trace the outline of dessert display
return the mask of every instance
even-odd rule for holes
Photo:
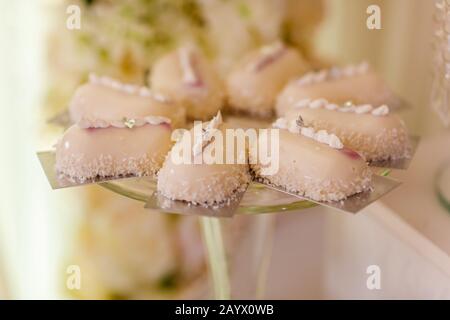
[[[331,103],[324,99],[305,99],[299,101],[285,113],[285,117],[290,120],[295,120],[300,116],[303,120],[305,125],[312,127],[315,130],[324,130],[337,136],[346,147],[356,150],[365,157],[367,161],[373,161],[396,160],[410,157],[410,147],[409,136],[405,125],[398,115],[392,113],[387,105],[374,106],[369,104],[354,105],[348,102],[342,105]]]
[[[263,173],[261,163],[252,158],[252,153],[250,153],[250,163],[251,169],[257,178],[263,182],[280,187],[288,191],[319,201],[339,201],[358,193],[370,190],[371,186],[371,172],[364,158],[355,151],[345,147],[338,137],[324,130],[316,131],[311,127],[304,126],[301,119],[288,121],[287,119],[281,118],[274,122],[273,127],[279,129],[279,169],[275,174],[267,175]],[[268,143],[275,143],[270,138]]]
[[[186,108],[187,116],[192,119],[208,119],[218,112],[222,107],[224,99],[224,90],[219,76],[200,51],[190,47],[181,47],[158,60],[153,67],[149,82],[153,91],[173,99]]]
[[[163,95],[153,93],[146,87],[129,84],[125,84],[113,79],[106,77],[100,77],[91,73],[88,82],[77,89],[69,105],[69,111],[72,122],[77,124],[81,128],[105,128],[110,126],[117,127],[124,127],[124,119],[132,119],[140,121],[144,121],[145,117],[152,116],[161,116],[169,118],[174,128],[185,125],[185,110]]]
[[[231,164],[205,161],[205,155],[214,153],[221,149],[223,156],[227,151],[227,147],[226,138],[221,141],[215,138],[215,132],[218,131],[225,137],[225,131],[228,127],[227,124],[222,122],[222,118],[220,112],[210,121],[201,125],[200,136],[196,136],[196,127],[185,133],[181,139],[175,144],[166,159],[163,166],[158,174],[158,179],[157,190],[164,196],[170,199],[185,201],[194,204],[210,206],[223,204],[232,200],[235,195],[241,191],[244,191],[250,181],[250,177],[247,163],[241,164],[237,162]],[[183,143],[189,149],[189,161],[176,161],[174,154],[183,147]],[[232,150],[238,160],[239,155],[237,150]],[[189,142],[194,141],[193,145]]]
[[[130,0],[125,3],[114,1],[82,1],[77,3],[83,14],[83,27],[75,32],[57,30],[51,39],[51,97],[54,112],[68,105],[72,125],[57,143],[55,151],[43,152],[50,161],[40,160],[53,188],[62,187],[53,183],[56,172],[78,181],[97,182],[102,188],[83,189],[87,219],[82,227],[80,246],[68,263],[81,267],[83,280],[81,291],[69,289],[69,294],[81,298],[202,298],[213,294],[220,299],[236,298],[227,271],[237,269],[241,279],[246,279],[243,270],[228,264],[228,258],[238,250],[224,251],[225,235],[234,237],[221,217],[247,218],[253,220],[254,214],[306,209],[318,204],[354,213],[393,189],[398,183],[372,173],[365,161],[386,157],[395,158],[402,152],[397,135],[404,136],[400,125],[383,105],[393,106],[391,93],[366,64],[311,73],[303,77],[308,70],[324,66],[316,54],[313,34],[325,11],[323,1],[272,0],[262,1],[146,1]],[[258,130],[275,130],[279,136],[279,170],[269,175],[249,150],[236,150],[218,137],[227,137],[226,130],[238,128],[255,130],[258,143],[264,140]],[[263,296],[267,248],[272,247],[263,239],[271,227],[263,218],[256,225],[257,236],[249,242],[252,258],[255,271],[247,280],[259,282],[252,290]],[[325,99],[343,109],[327,115],[307,113],[321,109],[297,108],[296,103],[310,98],[314,108],[316,99]],[[372,106],[373,117],[354,126],[356,109],[365,104]],[[245,162],[233,163],[208,163],[210,159],[230,153]],[[148,204],[157,197],[191,210],[175,211],[159,202],[153,207]],[[89,82],[79,87],[69,105],[67,99],[92,70],[115,78],[90,75]],[[142,202],[128,201],[109,195],[103,188]],[[207,266],[212,279],[213,290],[207,290]],[[67,19],[66,10],[59,10],[61,26]],[[229,207],[230,215],[219,215],[221,205]],[[188,162],[180,162],[179,152],[186,150]],[[285,117],[274,122],[274,129],[268,129],[276,114]],[[387,133],[380,138],[376,129],[377,125]],[[221,109],[233,113],[222,120]],[[363,144],[354,134],[355,130],[366,139]],[[299,87],[291,87],[297,77],[301,78]],[[206,123],[190,123],[186,121],[211,120]],[[246,247],[239,238],[239,247]],[[383,178],[386,185],[377,184]],[[139,178],[118,179],[130,176]]]
[[[371,173],[366,162],[408,158],[410,150],[409,137],[403,121],[396,115],[391,113],[387,105],[360,104],[331,102],[324,98],[300,98],[307,87],[318,85],[342,90],[330,90],[337,101],[347,100],[351,91],[356,102],[369,92],[366,87],[381,88],[380,82],[366,64],[310,74],[287,85],[277,100],[277,112],[285,114],[272,125],[280,130],[278,150],[279,166],[277,171],[269,174],[247,146],[239,150],[227,142],[227,130],[240,129],[263,130],[268,124],[238,116],[230,117],[230,123],[224,123],[219,110],[223,102],[215,99],[222,95],[220,81],[199,51],[190,47],[181,47],[161,59],[156,65],[151,75],[152,89],[118,82],[110,78],[91,75],[88,83],[78,88],[70,104],[70,115],[75,124],[67,130],[56,146],[56,173],[81,181],[96,178],[111,178],[127,176],[157,176],[157,192],[166,200],[177,200],[191,204],[211,207],[237,200],[251,181],[250,168],[257,179],[317,201],[339,201],[371,188]],[[253,53],[227,79],[229,102],[236,97],[229,83],[241,84],[247,94],[250,87],[255,91],[245,97],[248,114],[270,115],[279,88],[293,75],[307,67],[294,50],[276,42]],[[185,124],[185,112],[195,119],[201,119],[213,112],[218,114],[208,122],[195,123],[191,130],[181,129],[182,137],[171,130]],[[383,96],[371,95],[373,99],[387,100],[391,96],[387,88]],[[361,93],[349,89],[353,82],[365,88]],[[230,163],[224,160],[230,154],[241,161]],[[265,142],[261,136],[254,133],[258,145]],[[153,206],[160,207],[161,203],[155,202]]]
[[[293,48],[288,47],[280,42],[263,47],[258,50],[249,53],[235,66],[227,77],[226,83],[228,102],[228,107],[232,110],[262,117],[270,117],[273,113],[276,97],[283,87],[291,78],[303,74],[308,68],[306,63],[297,51]]]
[[[359,83],[355,78],[365,79],[364,88],[379,81],[366,64],[321,72],[290,82],[278,97],[277,112],[285,114],[273,124],[280,129],[279,170],[273,174],[264,173],[261,165],[248,150],[227,150],[226,131],[239,128],[258,130],[268,125],[246,121],[241,117],[230,117],[230,123],[224,123],[220,111],[209,122],[197,124],[189,131],[184,129],[184,134],[173,146],[174,129],[185,124],[185,111],[198,120],[222,107],[220,100],[210,104],[217,96],[220,80],[212,73],[203,57],[196,49],[182,47],[159,60],[151,75],[152,89],[118,82],[112,79],[91,74],[88,83],[78,88],[70,104],[70,115],[75,124],[67,130],[56,146],[56,170],[58,174],[81,181],[96,178],[110,178],[128,176],[154,176],[158,173],[157,190],[164,198],[208,207],[231,202],[240,191],[245,191],[251,179],[247,159],[256,178],[317,201],[337,201],[370,189],[370,172],[366,163],[408,157],[410,149],[408,133],[402,120],[390,111],[388,105],[354,104],[349,101],[342,104],[330,102],[324,98],[299,98],[303,89],[309,86],[325,85],[343,90],[334,92],[336,97],[343,97],[352,82]],[[244,68],[228,78],[237,80],[242,75],[242,84],[253,86],[254,92],[249,98],[248,113],[262,115],[271,113],[272,109],[249,103],[266,100],[270,91],[272,107],[279,87],[294,73],[298,73],[305,65],[295,51],[277,42],[244,59]],[[218,162],[204,162],[205,158],[213,159],[218,154],[224,156],[231,152],[241,162],[226,163],[224,158]],[[166,84],[173,84],[174,91],[163,91]],[[183,156],[180,162],[179,153],[184,147]],[[353,98],[364,99],[355,92]],[[219,140],[215,133],[222,133]],[[234,99],[229,91],[230,102]],[[335,98],[339,102],[345,98]]]
[[[343,104],[350,101],[354,104],[370,104],[374,106],[380,106],[384,104],[394,107],[398,105],[399,101],[385,83],[372,69],[368,63],[364,62],[358,65],[350,65],[343,67],[336,67],[315,72],[311,72],[297,79],[292,81],[285,87],[277,98],[276,107],[276,112],[277,116],[281,117],[285,115],[287,111],[296,106],[298,102],[307,99],[313,100],[322,98],[337,104]]]

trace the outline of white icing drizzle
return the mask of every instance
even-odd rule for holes
[[[146,117],[134,119],[130,119],[124,118],[122,122],[117,121],[113,121],[111,122],[111,126],[122,128],[126,127],[128,128],[132,128],[136,126],[141,126],[146,124],[155,125],[167,124],[171,124],[171,120],[169,118],[161,116],[146,116]]]
[[[123,118],[122,120],[108,121],[103,120],[99,119],[94,120],[86,119],[82,119],[76,124],[81,128],[85,129],[90,128],[105,128],[110,127],[123,128],[127,128],[132,129],[130,128],[142,126],[146,124],[156,125],[167,124],[171,125],[171,121],[169,118],[161,116],[146,116],[146,117],[134,119],[128,118]]]
[[[358,105],[354,105],[350,101],[341,106],[333,103],[329,103],[326,99],[317,99],[313,100],[309,99],[302,99],[296,103],[293,107],[297,109],[302,108],[306,108],[315,109],[324,108],[328,110],[336,111],[341,112],[352,112],[358,114],[367,114],[369,113],[375,116],[384,116],[388,115],[390,111],[388,105],[382,105],[376,108],[369,104]]]
[[[325,130],[320,130],[316,132],[313,127],[306,127],[301,124],[296,120],[289,121],[284,118],[279,118],[273,123],[273,127],[281,129],[285,129],[292,133],[299,134],[325,144],[335,149],[342,149],[344,146],[340,139],[334,134],[329,133]]]
[[[89,73],[89,83],[106,86],[107,87],[120,91],[130,94],[134,94],[143,97],[149,97],[159,102],[165,103],[169,103],[170,99],[162,95],[157,93],[153,93],[148,87],[122,83],[119,81],[109,77],[103,76],[98,76],[93,73]]]
[[[216,116],[212,118],[203,130],[202,128],[202,133],[200,137],[195,137],[196,142],[193,147],[193,152],[194,156],[195,156],[201,153],[206,145],[208,145],[211,141],[216,128],[217,130],[219,127],[223,122],[220,110]]]
[[[171,124],[171,119],[161,116],[147,116],[143,119],[149,124],[154,125],[167,124]]]
[[[367,62],[363,62],[357,65],[349,65],[341,68],[335,67],[328,69],[321,70],[317,72],[312,72],[308,73],[297,80],[296,81],[297,85],[304,86],[323,82],[325,81],[338,79],[346,77],[350,77],[367,73],[369,69],[369,65]]]
[[[192,49],[185,47],[183,47],[179,49],[179,58],[180,64],[182,71],[183,82],[187,84],[196,84],[200,83],[200,79],[192,63],[192,58],[193,54]]]
[[[313,109],[317,109],[326,106],[327,103],[328,105],[328,101],[324,99],[317,99],[313,101],[309,104],[309,108]]]
[[[369,104],[364,104],[366,105],[360,105],[355,108],[355,113],[360,114],[364,114],[372,111],[373,110],[373,106]]]
[[[372,114],[376,116],[384,116],[388,114],[389,113],[389,109],[387,105],[383,105],[377,108],[372,111]]]
[[[171,103],[172,101],[172,100],[165,96],[159,93],[153,93],[152,91],[151,95],[152,94],[153,99],[159,102],[164,103]]]

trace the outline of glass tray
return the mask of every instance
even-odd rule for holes
[[[329,206],[344,211],[352,213],[356,213],[363,208],[398,186],[399,182],[378,179],[375,183],[375,192],[370,195],[361,195],[350,199],[346,199],[342,204],[316,203],[307,199],[302,199],[294,195],[278,191],[257,183],[252,183],[244,195],[236,211],[232,210],[234,214],[251,214],[272,213],[301,210],[321,205]],[[99,185],[126,197],[144,202],[147,204],[157,202],[151,197],[156,188],[155,181],[149,178],[137,178],[123,179],[116,180],[109,180],[85,182],[81,184],[94,183],[100,184]],[[226,115],[227,121],[232,127],[247,128],[264,128],[270,125],[270,121],[266,120],[259,120],[240,116]],[[58,185],[52,171],[54,170],[54,154],[46,154],[43,151],[39,156],[44,169],[49,177],[50,182],[54,188],[80,185],[80,183],[70,183],[64,186]],[[386,171],[379,168],[398,168],[407,169],[410,160],[399,163],[383,163],[382,165],[372,164],[374,173],[383,176],[387,176]],[[61,125],[68,125],[68,116],[63,114],[50,121],[57,124]],[[413,152],[416,150],[419,139],[416,137],[411,137]],[[181,212],[165,210],[167,212],[185,213],[184,211],[193,211],[184,209]],[[213,212],[211,216],[221,216]],[[157,203],[154,207],[158,207]]]
[[[92,179],[84,181],[76,181],[55,172],[55,163],[56,159],[54,151],[37,152],[42,166],[53,189],[81,186],[89,184],[97,184],[129,198],[145,202],[145,207],[162,212],[217,217],[230,217],[236,214],[250,214],[273,213],[305,209],[318,205],[330,207],[345,212],[355,214],[397,187],[401,182],[385,177],[389,170],[372,167],[373,173],[372,186],[370,190],[352,196],[344,200],[333,202],[320,202],[291,193],[277,187],[256,182],[252,182],[246,191],[237,195],[236,201],[224,206],[205,207],[200,205],[194,205],[181,201],[174,201],[161,196],[156,190],[156,179],[152,177],[116,177]]]
[[[385,169],[380,171],[380,168],[371,168],[374,172],[373,181],[373,189],[360,194],[355,195],[339,202],[317,202],[307,199],[303,199],[293,194],[290,194],[256,182],[251,183],[240,202],[237,209],[231,209],[231,215],[225,207],[219,211],[211,210],[206,210],[211,212],[205,214],[202,210],[202,207],[197,208],[184,203],[180,203],[176,201],[181,208],[180,210],[174,206],[170,207],[165,210],[159,204],[155,204],[156,179],[150,177],[134,178],[129,178],[99,182],[98,185],[124,196],[136,200],[146,203],[147,208],[159,210],[163,212],[173,213],[190,214],[220,217],[229,217],[235,214],[252,214],[275,213],[300,210],[322,205],[337,209],[346,212],[355,214],[371,203],[377,200],[401,184],[401,182],[392,179],[386,178],[390,171]]]
[[[291,195],[267,188],[262,185],[252,183],[247,190],[242,200],[239,205],[238,214],[251,214],[270,213],[287,211],[298,210],[314,207],[319,205],[310,201],[300,199]],[[119,194],[135,200],[141,201],[147,203],[151,194],[156,188],[156,183],[152,178],[133,178],[99,183],[99,185]]]

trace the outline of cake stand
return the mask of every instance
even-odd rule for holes
[[[237,215],[252,215],[251,227],[255,229],[251,230],[252,257],[248,271],[251,276],[247,284],[251,289],[252,298],[264,298],[267,271],[269,266],[276,215],[270,213],[292,212],[314,207],[318,204],[256,184],[251,184],[244,196],[236,212]],[[230,280],[228,255],[226,251],[224,225],[231,219],[227,217],[199,216],[205,248],[207,253],[209,271],[215,299],[223,300],[232,298]],[[98,183],[98,185],[128,198],[147,203],[152,193],[156,188],[155,181],[149,178],[115,180]],[[378,173],[384,176],[389,174],[389,170],[383,170]]]
[[[152,207],[147,204],[154,202],[155,198],[156,183],[155,179],[148,177],[93,181],[81,183],[66,181],[62,183],[55,174],[55,155],[54,151],[38,152],[39,159],[53,189],[76,186],[84,184],[94,183],[128,198],[143,202],[149,208],[158,210],[168,213],[177,213],[197,215],[200,221],[204,243],[207,254],[210,275],[215,299],[232,299],[229,271],[229,261],[225,241],[226,235],[224,231],[225,225],[232,219],[228,217],[235,215],[243,215],[252,216],[251,231],[251,259],[248,272],[250,278],[246,278],[247,284],[251,289],[250,297],[244,298],[263,298],[265,289],[266,277],[271,255],[272,239],[276,216],[270,213],[277,213],[307,209],[319,205],[329,206],[345,212],[355,213],[399,185],[401,182],[381,177],[389,174],[389,170],[380,169],[388,167],[394,168],[397,166],[382,164],[372,167],[375,174],[373,181],[374,187],[372,191],[353,196],[343,201],[332,204],[328,203],[316,203],[279,190],[275,190],[268,186],[252,182],[244,194],[235,211],[231,210],[232,215],[222,215],[217,212],[206,214],[199,208],[192,208],[185,204],[181,206],[185,209],[176,212],[172,206],[167,210],[163,210],[159,203]],[[240,128],[259,128],[268,126],[268,122],[242,117],[229,117],[228,121]],[[408,163],[398,163],[399,168],[405,169]],[[412,139],[414,150],[417,146],[418,140]]]

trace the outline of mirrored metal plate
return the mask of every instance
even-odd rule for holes
[[[411,147],[410,153],[410,157],[406,158],[398,159],[394,160],[374,161],[370,162],[369,165],[375,167],[388,168],[406,170],[409,166],[411,162],[418,147],[420,141],[420,137],[411,135],[409,138]]]
[[[251,182],[239,206],[239,210],[234,214],[246,214],[250,215],[259,214],[274,213],[301,210],[317,206],[317,204],[268,188],[261,184]],[[118,180],[112,180],[98,184],[107,189],[116,193],[132,199],[147,203],[150,197],[156,189],[156,179],[152,177],[141,177]]]
[[[157,210],[162,212],[221,217],[230,217],[236,214],[246,214],[280,212],[288,210],[298,210],[311,207],[313,203],[326,206],[350,213],[356,213],[397,187],[401,182],[377,175],[373,175],[373,191],[358,194],[339,202],[320,202],[288,192],[277,187],[256,182],[251,183],[254,195],[259,199],[251,199],[251,206],[247,203],[240,205],[246,191],[240,193],[229,204],[215,207],[206,207],[168,199],[156,192],[156,179],[152,177],[118,177],[91,179],[83,181],[78,181],[57,174],[55,170],[55,151],[44,151],[37,154],[51,187],[56,189],[93,184],[97,184],[130,198],[146,202],[146,208]],[[265,195],[264,190],[271,190],[280,192],[286,196],[280,199],[281,203],[272,204],[272,199],[270,207],[261,199],[261,195]],[[260,190],[256,194],[254,190]]]
[[[236,213],[239,208],[239,205],[247,189],[248,188],[235,194],[232,200],[223,204],[220,204],[216,206],[210,206],[196,205],[185,201],[171,200],[156,191],[152,191],[150,197],[145,206],[145,208],[150,209],[157,210],[161,212],[188,215],[208,216],[215,217],[232,217]]]
[[[110,177],[103,178],[87,179],[82,181],[57,173],[55,169],[55,164],[56,160],[55,151],[42,151],[37,153],[38,157],[45,174],[53,190],[54,189],[58,189],[93,184],[100,183],[108,181],[117,180],[133,179],[137,177],[132,176]]]
[[[330,202],[316,201],[309,198],[300,196],[292,192],[289,192],[279,187],[263,183],[266,187],[285,193],[286,193],[304,200],[307,200],[320,205],[336,209],[345,212],[355,214],[399,186],[402,183],[393,179],[377,175],[373,175],[372,183],[373,187],[372,191],[368,191],[354,195],[342,201]]]

